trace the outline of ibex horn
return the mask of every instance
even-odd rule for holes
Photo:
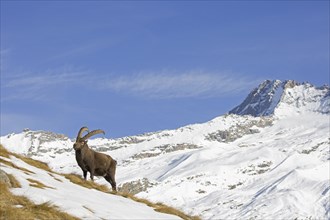
[[[100,129],[94,130],[90,132],[80,139],[84,141],[86,140],[92,136],[98,134],[103,133],[104,136],[105,134],[105,132],[103,130]]]
[[[81,138],[82,133],[86,131],[88,132],[90,130],[88,128],[84,126],[85,127],[82,127],[79,131],[77,136],[76,141],[79,141]]]

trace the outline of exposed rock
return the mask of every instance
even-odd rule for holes
[[[243,174],[252,175],[250,176],[262,174],[270,170],[271,165],[273,164],[272,161],[264,161],[261,163],[256,165],[252,164],[251,164],[246,168],[245,168],[242,170],[241,171]]]
[[[287,81],[286,81],[284,86],[285,90],[287,88],[293,88],[298,85],[299,85],[301,84],[293,80],[289,80]]]
[[[198,189],[196,192],[200,194],[204,194],[208,192],[204,191],[206,190]]]
[[[161,154],[168,153],[181,150],[190,149],[195,149],[202,148],[202,146],[200,146],[193,144],[186,143],[182,143],[180,144],[174,144],[176,145],[167,144],[159,146],[156,147],[151,150],[145,151],[138,154],[133,155],[132,158],[133,159],[141,159],[153,157],[157,156]]]
[[[277,96],[274,94],[278,91],[279,87],[283,89],[284,83],[283,83],[279,80],[269,81],[271,80],[266,80],[261,84],[251,92],[243,102],[243,103],[231,110],[229,113],[233,114],[246,115],[259,116],[263,116],[272,114],[274,109],[271,109],[272,103],[276,103],[277,104],[280,100],[281,96]]]
[[[12,187],[10,180],[7,174],[7,173],[0,169],[0,182],[6,184],[9,188]]]
[[[36,156],[40,156],[50,151],[54,150],[54,148],[52,149],[48,149],[45,145],[50,142],[65,142],[70,141],[68,137],[62,134],[59,134],[47,131],[36,131],[26,130],[24,131],[25,135],[25,138],[29,139],[30,148],[26,156],[31,157]],[[70,149],[63,150],[65,149],[61,150],[56,150],[55,154],[56,153],[60,153],[69,152],[72,150]]]
[[[260,116],[264,116],[273,115],[276,109],[284,103],[295,108],[311,104],[310,110],[328,114],[330,110],[329,86],[325,86],[317,88],[310,84],[306,83],[301,84],[295,81],[291,80],[284,81],[276,80],[266,80],[253,90],[242,103],[230,111],[228,112],[231,114],[245,115]],[[313,104],[321,101],[320,109],[314,109]],[[301,86],[301,89],[294,89],[299,86]],[[290,92],[295,91],[292,93]]]
[[[121,139],[123,140],[119,141],[119,144],[135,144],[140,143],[145,141],[145,140],[137,138],[138,137],[132,136],[134,137],[126,137]]]
[[[319,147],[323,145],[328,146],[330,146],[330,140],[327,142],[323,142],[319,143],[314,146],[310,147],[312,148],[302,150],[301,153],[304,154],[310,154],[312,152],[316,151]]]
[[[259,133],[259,130],[256,128],[252,128],[255,126],[259,128],[268,127],[266,126],[271,126],[273,122],[272,118],[261,117],[260,120],[254,121],[256,120],[249,121],[248,123],[244,124],[238,124],[234,126],[232,126],[227,130],[219,130],[215,132],[209,134],[204,138],[207,140],[211,141],[226,142],[226,143],[235,141],[237,139],[249,134]]]
[[[118,190],[121,192],[129,193],[134,195],[141,192],[145,191],[149,188],[153,186],[157,185],[157,184],[149,182],[150,181],[146,178],[145,178],[125,183],[118,187]]]
[[[121,145],[117,145],[115,146],[111,144],[105,144],[107,143],[103,144],[102,146],[92,146],[91,144],[91,148],[96,151],[101,152],[106,152],[115,150],[126,146]]]
[[[156,153],[152,153],[144,152],[142,153],[136,154],[132,156],[132,159],[142,159],[146,158],[155,157],[161,154],[161,152]]]
[[[238,182],[237,184],[229,185],[228,184],[228,189],[231,190],[232,190],[239,186],[243,184],[242,182]]]

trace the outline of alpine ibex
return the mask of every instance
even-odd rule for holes
[[[76,160],[80,168],[82,169],[84,178],[86,181],[87,172],[90,172],[90,177],[94,182],[94,176],[103,176],[111,185],[113,191],[116,191],[116,186],[115,177],[116,167],[117,161],[108,155],[101,153],[95,151],[89,148],[87,144],[87,139],[94,135],[102,133],[105,134],[104,130],[97,129],[99,130],[94,130],[90,132],[87,127],[82,127],[79,131],[77,136],[76,141],[73,146],[75,152]],[[86,131],[89,132],[85,136],[81,137],[81,135]]]

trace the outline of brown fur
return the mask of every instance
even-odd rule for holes
[[[86,181],[87,172],[90,172],[90,177],[93,182],[95,176],[103,176],[111,185],[113,191],[116,191],[116,185],[115,178],[116,166],[117,162],[111,156],[101,153],[95,151],[89,148],[87,144],[87,141],[82,138],[78,135],[77,139],[73,146],[75,152],[76,160],[80,168],[82,169],[84,178]]]

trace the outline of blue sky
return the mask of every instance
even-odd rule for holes
[[[74,137],[81,126],[87,125],[90,129],[103,128],[108,138],[113,138],[167,129],[172,129],[189,124],[205,122],[223,114],[242,102],[250,91],[265,79],[292,79],[302,82],[307,81],[318,86],[329,83],[329,1],[142,1],[1,1],[1,135],[20,131],[25,128],[36,130],[48,130]]]

